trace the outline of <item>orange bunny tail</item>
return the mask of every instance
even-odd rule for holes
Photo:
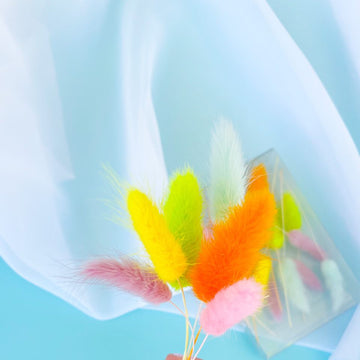
[[[247,191],[254,191],[266,189],[269,189],[269,186],[267,172],[265,167],[263,164],[259,164],[252,169],[251,172],[248,186]]]
[[[191,273],[191,279],[195,295],[201,300],[205,302],[212,300],[218,291],[233,284],[241,279],[250,277],[261,257],[260,251],[268,242],[271,238],[276,212],[276,206],[274,196],[267,190],[261,190],[247,192],[242,206],[238,205],[231,208],[228,218],[224,221],[214,225],[212,238],[207,241],[203,240],[201,249],[197,263]]]

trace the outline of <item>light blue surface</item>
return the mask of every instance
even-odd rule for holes
[[[146,310],[138,310],[114,320],[102,322],[88,317],[61,300],[27,282],[15,274],[4,262],[0,260],[0,281],[2,285],[2,291],[0,303],[0,360],[99,360],[115,359],[120,360],[164,360],[167,354],[171,352],[181,352],[184,339],[184,322],[182,317],[165,313]],[[206,360],[218,360],[235,359],[248,360],[263,359],[249,340],[246,335],[229,331],[224,337],[216,339],[210,339],[206,345],[201,357]],[[274,360],[304,360],[323,360],[328,359],[329,354],[296,346],[292,346],[274,358]]]

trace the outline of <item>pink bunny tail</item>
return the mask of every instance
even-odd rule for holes
[[[220,336],[233,326],[254,313],[261,307],[263,300],[263,286],[252,279],[243,279],[230,286],[219,291],[211,301],[207,305],[203,311],[200,318],[200,323],[203,330],[209,335]]]
[[[322,261],[326,259],[326,254],[320,247],[316,245],[314,241],[300,231],[298,230],[293,230],[288,233],[288,237],[291,244],[301,250],[308,253],[309,254],[316,259],[320,261]]]
[[[146,301],[153,304],[158,304],[169,301],[172,296],[172,294],[167,284],[166,284],[160,280],[152,269],[134,260],[128,258],[114,259],[109,259],[105,258],[91,261],[85,264],[80,274],[85,278],[91,280],[95,280],[120,289],[142,298]]]
[[[270,310],[273,317],[276,321],[280,321],[282,317],[282,309],[280,301],[279,296],[277,293],[276,288],[277,285],[275,281],[272,281],[269,285],[269,304]]]
[[[323,289],[321,282],[314,272],[309,268],[301,261],[299,260],[295,260],[296,266],[299,273],[303,281],[306,286],[313,290],[320,291],[324,290]]]
[[[181,360],[183,359],[183,355],[177,354],[169,354],[168,356],[167,354],[166,360]],[[195,360],[201,360],[200,358],[196,358]]]

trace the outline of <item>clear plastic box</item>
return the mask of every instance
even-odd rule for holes
[[[247,320],[247,325],[259,346],[268,357],[272,356],[358,303],[360,298],[360,287],[359,283],[299,189],[291,175],[278,155],[274,150],[270,150],[249,163],[250,169],[262,163],[266,169],[270,188],[276,199],[278,211],[277,224],[273,234],[277,237],[271,249],[263,251],[272,258],[272,270],[266,292],[266,297],[262,310],[254,316]]]

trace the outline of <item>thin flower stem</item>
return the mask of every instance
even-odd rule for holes
[[[201,344],[198,350],[193,357],[192,360],[195,360],[199,354],[205,343],[208,337],[208,334],[207,334]]]
[[[185,316],[184,312],[179,308],[181,307],[179,307],[171,300],[169,301],[171,305],[172,304],[185,318]]]
[[[171,300],[168,302],[173,305],[181,314],[181,315],[185,317],[185,313],[181,310],[179,306],[178,306]],[[193,331],[193,327],[190,322],[189,320],[188,324],[191,330],[192,331]]]
[[[179,281],[179,283],[181,292],[184,305],[185,314],[186,324],[186,330],[185,345],[183,357],[183,360],[186,360],[188,346],[189,336],[189,322],[188,311],[187,307],[186,302],[184,291],[182,286]]]
[[[191,344],[192,342],[192,352],[193,352],[196,342],[194,339],[196,329],[199,318],[203,303],[200,303],[197,314],[195,320],[195,321],[193,325],[193,329],[190,341]],[[202,329],[200,328],[198,333],[198,335],[200,331]]]
[[[199,336],[201,332],[201,327],[200,327],[197,333],[193,342],[193,345],[189,354],[188,359],[189,360],[191,360],[193,352],[194,352],[195,346],[199,337]]]

